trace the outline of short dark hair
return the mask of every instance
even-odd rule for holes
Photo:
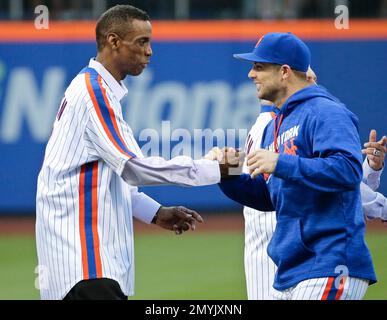
[[[140,9],[130,5],[116,5],[103,13],[97,22],[96,29],[96,36],[97,48],[99,52],[105,45],[106,35],[110,32],[114,32],[121,36],[124,36],[122,26],[128,22],[130,22],[135,19],[145,21],[150,21],[149,15],[144,11]]]

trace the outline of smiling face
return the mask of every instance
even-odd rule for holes
[[[135,19],[127,23],[129,25],[124,28],[128,31],[123,31],[124,36],[119,36],[116,34],[112,34],[113,37],[118,37],[116,43],[116,47],[114,51],[114,59],[115,65],[118,70],[124,77],[127,75],[137,76],[144,70],[149,63],[151,55],[152,55],[151,42],[152,27],[150,22]]]
[[[261,99],[268,100],[273,102],[277,101],[280,94],[283,90],[282,74],[280,70],[281,66],[273,64],[266,63],[262,63],[254,62],[253,66],[248,75],[249,78],[255,83],[258,93],[258,97]]]

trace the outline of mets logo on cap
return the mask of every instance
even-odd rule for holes
[[[264,37],[265,36],[261,36],[255,46],[255,48],[257,48],[259,44],[260,44]]]

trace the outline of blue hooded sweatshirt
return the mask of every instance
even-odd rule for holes
[[[255,180],[246,174],[233,178],[223,179],[219,185],[223,192],[232,199],[250,207],[263,211],[277,210],[277,226],[267,249],[269,255],[278,267],[273,287],[278,290],[285,290],[306,279],[326,277],[338,277],[342,272],[351,277],[367,279],[372,283],[377,282],[370,253],[364,239],[365,225],[360,196],[360,184],[362,177],[362,159],[357,117],[321,86],[311,85],[293,94],[277,113],[277,117],[268,124],[264,132],[261,147],[280,154],[274,173],[270,176],[259,175]]]

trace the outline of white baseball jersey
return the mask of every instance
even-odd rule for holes
[[[125,295],[134,295],[134,258],[132,217],[136,216],[143,221],[149,223],[160,206],[157,202],[137,191],[136,185],[166,184],[195,185],[213,184],[220,181],[219,165],[216,161],[202,160],[194,160],[183,156],[167,161],[158,157],[143,158],[129,125],[123,120],[120,100],[126,95],[127,90],[122,83],[117,82],[109,72],[99,63],[92,59],[88,67],[75,77],[66,91],[53,126],[52,134],[47,145],[43,164],[38,179],[36,203],[36,237],[39,268],[39,284],[42,299],[62,299],[75,284],[82,280],[98,278],[109,278],[117,281]]]
[[[274,288],[272,287],[276,270],[276,266],[267,253],[267,246],[275,230],[276,220],[275,211],[267,212],[259,211],[245,206],[243,211],[245,222],[245,238],[244,261],[248,300],[269,300],[273,299],[273,292]],[[246,155],[260,147],[263,133],[265,128],[273,116],[271,106],[261,106],[261,111],[255,123],[249,132],[245,147],[245,151]],[[249,173],[245,162],[243,170],[245,173]]]
[[[344,276],[341,277],[336,277],[314,278],[305,280],[300,282],[295,286],[282,291],[273,290],[273,299],[278,300],[361,300],[364,296],[368,288],[369,282],[368,280]]]

